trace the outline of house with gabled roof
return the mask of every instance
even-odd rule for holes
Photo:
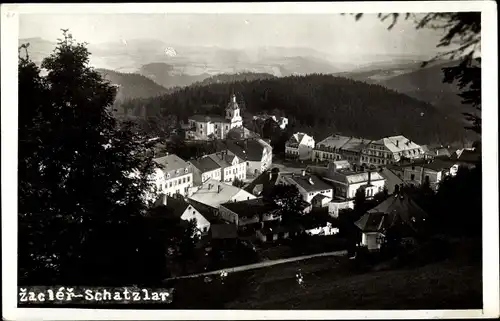
[[[404,158],[409,159],[413,159],[424,158],[425,152],[420,145],[401,135],[387,137],[370,142],[363,151],[361,159],[361,164],[365,166],[373,166],[380,167],[397,162]]]
[[[193,175],[191,165],[176,155],[174,154],[169,154],[165,156],[153,159],[161,168],[157,169],[154,176],[155,183],[159,192],[172,196],[175,194],[179,194],[185,196],[189,193],[189,188],[193,186]]]
[[[220,180],[224,182],[231,183],[236,179],[245,180],[247,172],[246,167],[246,163],[243,159],[232,153],[228,152],[228,150],[222,150],[222,151],[204,156],[210,159],[214,163],[221,169],[221,176]]]
[[[301,174],[287,173],[280,173],[278,178],[276,184],[292,185],[296,186],[304,201],[310,205],[305,210],[306,213],[312,211],[313,199],[316,206],[327,206],[328,202],[332,200],[333,196],[333,187],[319,177],[313,174],[307,173],[304,169]],[[321,196],[316,196],[320,194]]]
[[[312,152],[315,146],[315,141],[313,137],[306,134],[302,132],[297,132],[290,137],[285,144],[285,153],[286,157],[291,158],[296,158],[302,160],[308,160],[312,158]]]
[[[361,244],[366,247],[371,251],[375,251],[379,250],[385,242],[385,238],[391,230],[396,232],[402,237],[412,237],[421,232],[422,227],[428,215],[423,209],[418,206],[405,192],[390,196],[390,197],[375,207],[371,209],[360,218],[355,224],[362,231],[362,237]]]
[[[179,219],[183,221],[187,221],[196,220],[196,224],[197,228],[202,235],[206,235],[210,229],[210,223],[208,219],[195,207],[191,204],[187,202],[181,197],[171,197],[165,194],[161,194],[158,198],[154,205],[156,208],[156,213],[161,214],[164,209],[164,215],[169,216],[166,218],[175,219]]]
[[[224,148],[231,154],[235,155],[246,162],[247,176],[255,177],[264,171],[270,168],[272,164],[272,148],[270,144],[259,138],[253,139],[231,140],[226,141]]]
[[[257,198],[250,193],[244,190],[229,184],[215,180],[209,179],[200,186],[197,189],[189,198],[190,199],[200,203],[204,204],[213,208],[217,210],[222,203],[232,202],[253,199]]]
[[[212,179],[220,181],[222,180],[222,170],[221,166],[210,157],[204,156],[200,158],[188,161],[188,163],[192,165],[193,173],[193,185],[198,186],[207,180]]]

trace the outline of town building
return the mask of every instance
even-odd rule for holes
[[[369,251],[379,251],[386,241],[386,236],[389,231],[397,231],[397,234],[404,238],[415,237],[420,231],[428,215],[407,195],[399,194],[390,197],[362,216],[355,224],[361,230],[362,234],[361,245],[366,246]]]
[[[318,162],[346,160],[353,164],[361,164],[361,156],[362,152],[370,142],[369,140],[362,138],[351,137],[336,135],[337,134],[328,137],[316,144],[312,154],[312,160]]]
[[[193,176],[191,166],[175,154],[170,154],[159,158],[155,158],[153,161],[160,165],[161,169],[157,170],[154,178],[158,193],[164,193],[170,196],[177,194],[184,196],[188,195],[189,188],[193,186]]]
[[[347,169],[337,170],[334,164],[330,163],[329,165],[321,169],[318,166],[314,167],[309,167],[307,170],[312,174],[318,173],[324,180],[332,185],[334,189],[334,194],[335,198],[343,200],[353,200],[357,190],[361,187],[365,189],[366,197],[369,198],[373,197],[378,192],[382,191],[385,185],[385,180],[378,172],[369,170],[365,171],[358,171]]]
[[[403,184],[404,183],[402,178],[404,174],[404,172],[398,172],[393,170],[393,169],[387,167],[383,167],[379,172],[382,177],[385,178],[386,182],[385,187],[386,188],[389,195],[391,195],[395,192],[396,188],[395,186],[398,185],[398,186]]]
[[[254,198],[254,199],[225,203],[220,205],[219,209],[220,217],[229,222],[234,224],[240,228],[254,226],[258,229],[263,226],[264,222],[279,220],[281,219],[278,206],[275,203],[266,201],[261,198]]]
[[[363,151],[361,157],[361,164],[365,166],[371,166],[382,167],[399,161],[404,158],[409,159],[418,159],[424,157],[424,151],[421,146],[401,135],[395,136],[384,138],[370,142]]]
[[[224,182],[231,183],[236,179],[245,180],[247,175],[246,162],[241,158],[231,153],[227,150],[222,150],[222,151],[204,156],[204,158],[207,158],[216,163],[221,170],[221,176],[219,180]],[[215,175],[219,174],[216,171]],[[209,174],[206,174],[207,179]]]
[[[265,121],[269,119],[271,119],[275,122],[276,122],[279,127],[283,130],[287,127],[288,123],[288,118],[284,117],[278,117],[274,115],[263,114],[261,115],[257,115],[253,116],[253,120],[260,120]]]
[[[188,199],[204,204],[213,208],[217,210],[220,204],[239,201],[247,200],[256,198],[255,196],[242,189],[213,179],[209,179],[200,186],[196,188],[196,191]]]
[[[210,157],[206,156],[201,157],[201,158],[189,161],[187,162],[192,166],[193,174],[193,186],[198,186],[202,184],[209,179],[213,179],[218,181],[222,181],[222,170],[221,166]]]
[[[312,153],[315,146],[315,141],[313,137],[306,134],[306,133],[299,132],[292,135],[289,140],[285,144],[285,154],[287,158],[294,158],[302,160],[310,160],[312,157]]]
[[[230,140],[225,143],[224,148],[228,149],[228,154],[235,155],[246,162],[246,166],[247,176],[255,177],[269,168],[272,164],[272,147],[268,143],[261,139],[245,139],[241,140]]]
[[[303,212],[311,212],[314,202],[316,206],[318,201],[325,206],[327,206],[328,202],[332,200],[333,196],[333,187],[314,174],[307,173],[304,169],[300,174],[286,173],[288,174],[280,174],[276,184],[292,185],[296,186],[304,201],[310,205]]]
[[[233,93],[225,111],[225,117],[219,116],[197,115],[190,116],[188,120],[189,129],[186,133],[186,138],[189,139],[205,140],[212,139],[225,139],[229,131],[234,128],[241,127],[243,124],[239,106],[236,100],[236,97]]]
[[[179,219],[184,221],[188,221],[195,220],[197,229],[201,235],[207,235],[210,229],[210,223],[204,215],[194,207],[183,199],[178,197],[174,198],[169,196],[165,194],[161,194],[156,202],[155,207],[161,207],[165,209],[165,214],[172,218]]]

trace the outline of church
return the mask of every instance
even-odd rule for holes
[[[243,126],[243,123],[239,107],[236,100],[236,96],[233,94],[226,108],[226,112],[225,117],[218,116],[196,115],[189,117],[188,121],[190,130],[185,134],[187,139],[206,140],[214,138],[221,139],[225,139],[229,131],[234,128],[238,128]]]

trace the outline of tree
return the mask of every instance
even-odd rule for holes
[[[424,15],[420,15],[408,13],[404,14],[404,20],[413,19],[417,29],[428,28],[444,31],[444,35],[440,40],[436,47],[447,47],[449,49],[422,64],[424,66],[439,59],[447,58],[451,60],[459,59],[460,63],[457,66],[442,68],[444,74],[443,82],[448,83],[458,82],[457,83],[461,91],[459,95],[462,99],[463,103],[470,105],[475,111],[464,113],[464,117],[472,124],[466,128],[481,134],[481,60],[480,56],[481,50],[481,12],[456,12],[448,13],[429,13]],[[383,14],[379,13],[378,16],[382,22],[391,17],[392,21],[388,28],[389,30],[393,28],[402,14],[397,13]],[[355,19],[358,20],[364,15],[360,13],[355,15]]]
[[[245,185],[245,183],[241,180],[237,178],[235,178],[232,183],[232,185],[239,188],[243,188]]]
[[[359,214],[361,214],[365,212],[366,208],[366,201],[367,203],[366,197],[365,188],[361,187],[356,190],[356,191],[354,199],[354,211]]]
[[[296,223],[298,219],[302,214],[303,204],[303,200],[301,195],[299,191],[296,186],[292,185],[285,185],[279,184],[274,186],[270,193],[269,197],[274,203],[278,205],[279,209],[279,213],[281,214],[283,223]]]
[[[85,44],[75,43],[71,35],[65,30],[53,53],[43,60],[41,67],[46,70],[46,75],[41,77],[41,70],[26,56],[19,55],[19,204],[18,210],[19,260],[19,282],[34,284],[123,284],[153,282],[161,279],[164,275],[164,254],[161,236],[149,231],[145,217],[148,207],[144,199],[145,191],[152,190],[151,175],[156,167],[148,155],[149,146],[143,143],[131,130],[132,124],[126,123],[119,127],[110,110],[117,90],[103,79],[100,74],[88,66],[89,54]]]

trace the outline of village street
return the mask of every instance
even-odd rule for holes
[[[309,259],[318,257],[335,256],[343,256],[347,255],[346,249],[341,251],[327,252],[309,255],[295,257],[282,259],[272,260],[257,263],[235,267],[217,270],[208,272],[189,275],[165,279],[164,281],[174,280],[177,279],[194,278],[202,276],[217,275],[223,272],[231,273],[244,271],[266,267],[275,265]]]

